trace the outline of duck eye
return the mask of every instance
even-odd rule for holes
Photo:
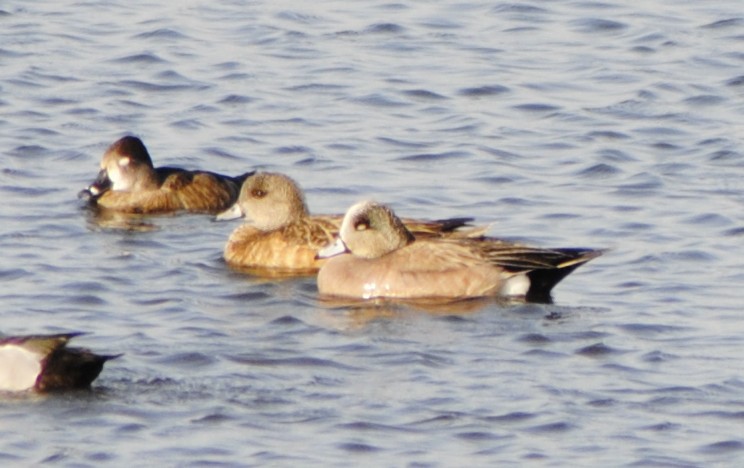
[[[369,222],[365,220],[356,223],[354,227],[356,231],[363,231],[369,229]]]
[[[263,190],[259,189],[254,189],[251,191],[251,195],[255,198],[261,198],[265,197],[267,193]]]

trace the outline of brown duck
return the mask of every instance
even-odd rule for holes
[[[111,145],[104,154],[100,165],[101,169],[96,180],[78,195],[82,198],[87,199],[91,205],[116,212],[143,214],[162,214],[182,211],[213,214],[224,210],[236,201],[242,183],[252,172],[235,177],[227,176],[201,170],[192,171],[174,167],[154,167],[150,156],[144,144],[139,138],[132,136],[125,136]]]
[[[237,203],[227,211],[218,215],[216,219],[231,219],[245,216],[247,221],[232,232],[224,249],[224,258],[230,266],[248,269],[274,269],[274,273],[281,272],[289,274],[310,274],[316,272],[325,261],[316,257],[319,250],[334,241],[344,215],[310,215],[301,187],[294,180],[284,174],[268,172],[258,172],[245,179]],[[421,237],[436,236],[457,236],[480,235],[486,227],[461,229],[472,219],[466,217],[437,221],[405,220],[409,229]]]
[[[491,296],[526,299],[530,301],[549,302],[552,288],[577,267],[600,255],[602,251],[582,248],[543,249],[525,246],[487,237],[431,238],[426,239],[416,238],[388,207],[372,202],[362,202],[351,207],[344,218],[336,244],[321,251],[319,255],[328,259],[319,272],[317,280],[319,291],[323,295],[364,299],[381,298],[395,298],[414,299],[435,298],[452,299]]]

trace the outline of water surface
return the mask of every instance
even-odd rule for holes
[[[9,2],[0,6],[0,250],[0,330],[5,333],[90,332],[76,341],[101,352],[125,354],[107,365],[92,391],[53,396],[7,395],[0,402],[0,460],[12,465],[189,464],[245,465],[504,466],[736,466],[743,456],[744,383],[742,302],[744,214],[744,18],[739,0],[708,2],[656,0],[641,3],[556,0],[549,2],[324,2],[316,6],[300,2]],[[429,311],[398,305],[359,307],[320,301],[312,278],[272,281],[231,272],[221,260],[221,250],[235,223],[216,223],[206,216],[156,217],[123,231],[89,216],[74,195],[96,175],[100,156],[109,143],[129,132],[143,138],[156,163],[238,174],[256,168],[286,172],[304,185],[312,211],[339,212],[369,196],[392,205],[401,215],[433,218],[472,215],[499,236],[546,246],[611,248],[606,255],[579,269],[556,288],[553,305],[475,302]]]

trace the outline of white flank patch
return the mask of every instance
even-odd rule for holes
[[[377,297],[377,284],[374,282],[370,283],[365,283],[363,286],[364,293],[363,291],[362,298],[365,299],[369,299]]]
[[[19,391],[31,388],[35,385],[37,378],[41,371],[41,366],[40,362],[42,358],[39,354],[29,351],[17,345],[11,344],[0,346],[0,391]]]
[[[506,296],[526,296],[530,286],[530,281],[526,274],[518,274],[506,280],[501,289],[501,295]]]

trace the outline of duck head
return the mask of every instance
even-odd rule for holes
[[[90,184],[87,188],[80,192],[79,197],[94,200],[100,197],[109,190],[130,192],[156,189],[158,185],[157,178],[151,158],[144,144],[139,138],[132,136],[124,136],[109,146],[102,158],[98,175],[94,182]]]

